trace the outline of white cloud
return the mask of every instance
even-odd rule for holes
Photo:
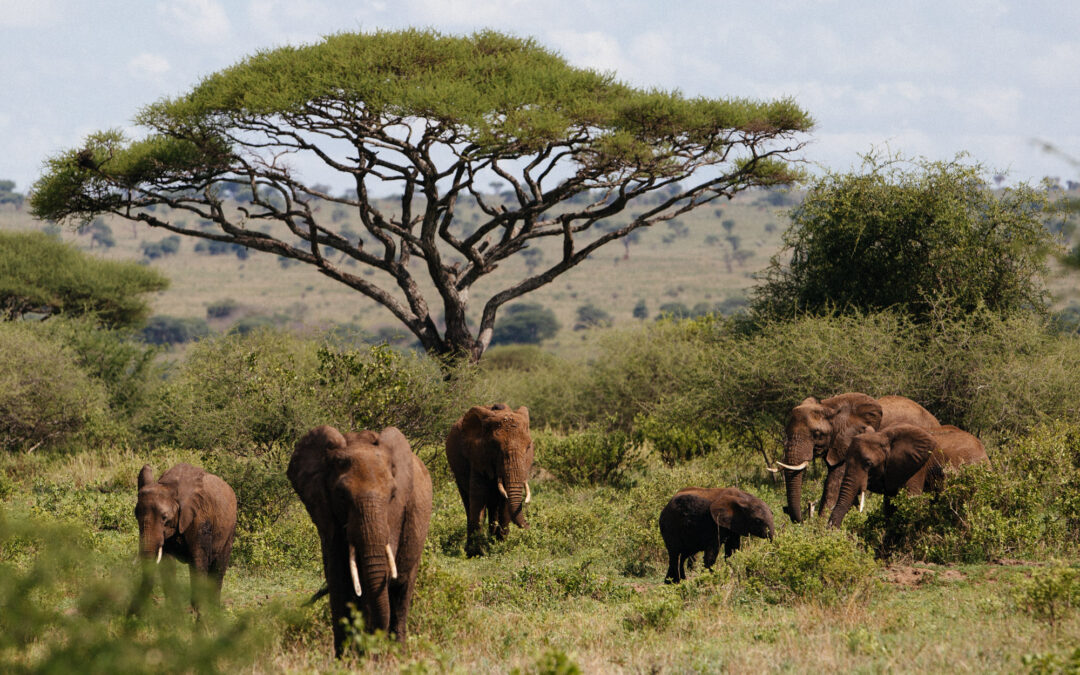
[[[55,0],[4,0],[0,14],[0,27],[9,28],[36,28],[43,27],[58,23],[62,16],[58,4]]]
[[[168,60],[164,57],[160,55],[143,52],[128,61],[127,67],[128,73],[134,77],[145,79],[156,80],[169,71],[171,66]]]
[[[170,2],[158,4],[157,10],[167,29],[176,34],[200,43],[214,43],[226,40],[231,35],[231,25],[224,7],[216,0],[170,0]]]
[[[582,32],[578,31],[556,30],[548,34],[551,41],[560,53],[574,66],[588,68],[604,72],[613,71],[623,79],[627,79],[630,68],[615,37],[600,31]]]
[[[417,0],[410,9],[413,16],[420,17],[419,21],[424,25],[436,26],[442,24],[457,26],[496,26],[500,24],[515,23],[523,13],[533,9],[533,3],[522,0]]]

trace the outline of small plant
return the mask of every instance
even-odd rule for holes
[[[1056,627],[1059,622],[1071,615],[1076,608],[1080,606],[1080,568],[1057,565],[1051,567],[1034,571],[1032,577],[1017,590],[1016,599],[1018,606],[1024,611],[1037,619],[1045,621],[1052,627]]]
[[[708,454],[718,449],[722,443],[722,437],[719,431],[699,425],[675,424],[668,420],[655,415],[639,415],[634,421],[634,438],[641,443],[648,442],[654,450],[667,465],[671,466],[679,462]]]
[[[681,608],[679,597],[674,591],[669,592],[665,589],[660,589],[661,597],[637,600],[632,604],[632,608],[623,619],[623,627],[628,631],[641,631],[645,630],[660,631],[669,627],[679,615]]]

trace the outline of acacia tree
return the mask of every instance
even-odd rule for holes
[[[572,67],[534,42],[486,31],[462,38],[411,30],[370,34],[337,34],[315,45],[262,52],[205,79],[187,95],[153,103],[135,118],[150,133],[136,141],[112,130],[91,135],[84,146],[50,157],[45,175],[35,185],[31,205],[38,217],[82,223],[104,212],[180,234],[236,244],[306,263],[385,306],[414,333],[429,353],[481,356],[489,343],[500,306],[553,280],[607,243],[742,189],[788,183],[798,174],[790,165],[813,121],[792,101],[686,99],[677,93],[630,88],[607,74]],[[473,327],[467,315],[470,288],[499,264],[543,238],[561,240],[561,256],[490,295]],[[304,180],[297,167],[320,161],[356,186],[341,197]],[[366,229],[368,244],[345,236],[329,215],[339,206],[353,211]],[[484,215],[479,225],[455,221],[459,200],[470,196]],[[593,226],[633,205],[638,207],[630,221],[607,231]],[[342,266],[339,252],[379,274],[356,275]],[[390,208],[372,196],[391,187],[399,196]],[[241,205],[225,198],[239,190],[252,197]],[[505,189],[496,196],[478,189],[496,181]],[[187,225],[192,214],[212,227]],[[425,297],[425,285],[431,285],[438,297]]]

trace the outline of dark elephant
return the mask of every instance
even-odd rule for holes
[[[378,433],[367,431],[343,434],[330,425],[313,428],[297,443],[286,472],[289,479],[312,519],[320,536],[324,573],[330,599],[335,655],[342,656],[346,634],[342,619],[349,617],[349,603],[362,612],[365,630],[393,632],[401,643],[406,639],[406,622],[432,511],[432,483],[427,469],[399,430],[390,426]]]
[[[838,499],[829,521],[830,526],[839,526],[850,508],[857,493],[866,490],[885,495],[886,499],[895,495],[902,489],[913,495],[941,489],[944,466],[959,466],[989,461],[983,445],[977,437],[956,427],[948,425],[929,430],[908,424],[896,424],[878,431],[868,430],[856,435],[847,454],[846,467]]]
[[[134,512],[139,526],[139,554],[145,560],[153,559],[159,564],[164,554],[189,565],[192,589],[192,605],[198,607],[198,588],[204,580],[209,580],[208,588],[213,602],[219,602],[223,579],[229,564],[237,517],[237,504],[234,492],[224,480],[190,464],[181,463],[167,470],[154,482],[152,466],[144,465],[139,473],[137,501]],[[136,610],[152,589],[153,578],[147,569],[132,609]]]
[[[475,553],[475,538],[486,510],[489,523],[489,533],[501,540],[507,535],[510,521],[523,528],[528,527],[523,510],[532,498],[527,480],[533,464],[534,450],[529,428],[529,410],[523,406],[514,411],[502,403],[490,407],[476,406],[470,409],[452,427],[446,439],[446,455],[466,511],[469,552]]]
[[[669,555],[669,566],[666,577],[666,583],[676,583],[686,578],[685,563],[700,551],[704,551],[704,565],[710,569],[717,557],[720,545],[724,545],[726,558],[739,548],[741,537],[749,535],[772,539],[775,534],[773,516],[770,509],[762,500],[736,488],[709,488],[687,487],[678,491],[661,512],[659,520],[660,531]]]
[[[916,402],[902,396],[886,396],[876,399],[861,393],[845,393],[821,401],[812,397],[806,399],[793,409],[786,424],[784,445],[785,449],[784,461],[776,463],[784,470],[788,505],[783,509],[795,523],[802,522],[801,488],[805,469],[814,457],[824,457],[827,468],[825,484],[817,511],[823,514],[835,504],[843,476],[844,461],[851,441],[856,433],[866,427],[877,429],[901,423],[913,424],[925,428],[935,428],[939,426],[937,418]]]

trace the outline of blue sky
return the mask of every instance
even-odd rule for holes
[[[1060,1],[896,1],[887,3],[841,0],[698,2],[455,0],[92,0],[3,0],[0,18],[0,177],[15,180],[20,191],[28,189],[49,154],[80,145],[87,133],[108,128],[128,128],[138,108],[162,97],[183,94],[203,77],[261,49],[312,42],[332,32],[421,27],[459,34],[487,27],[536,39],[575,65],[613,72],[623,81],[711,97],[793,98],[818,121],[804,155],[810,162],[839,171],[858,166],[860,155],[874,148],[938,159],[966,151],[990,170],[1008,171],[1011,180],[1036,181],[1046,175],[1080,181],[1080,168],[1040,149],[1034,139],[1048,141],[1073,157],[1080,156],[1080,3]]]

